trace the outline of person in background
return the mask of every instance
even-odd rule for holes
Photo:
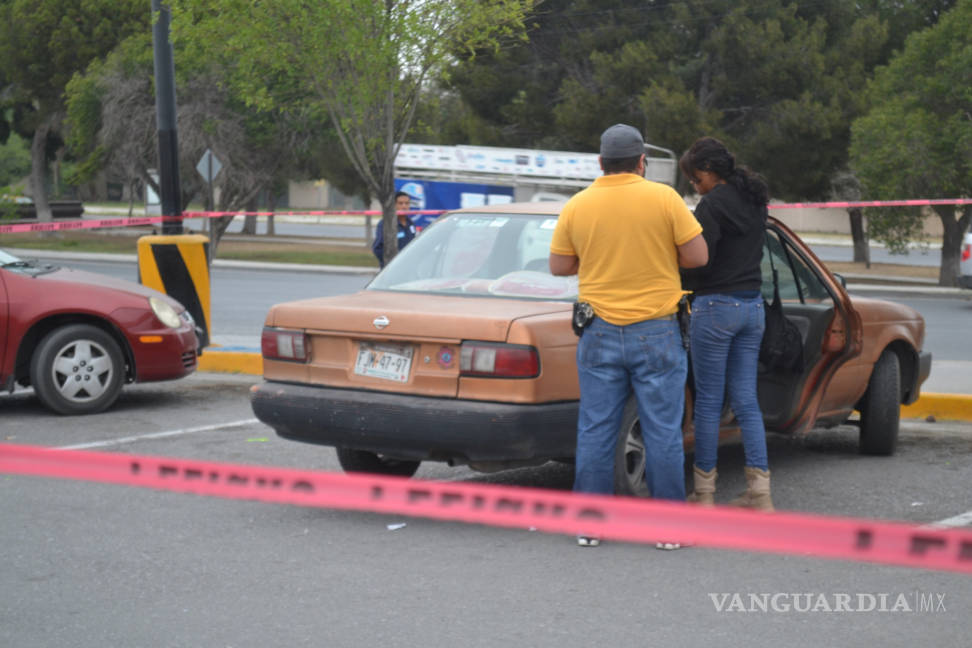
[[[637,403],[646,454],[645,476],[653,498],[685,501],[684,459],[682,429],[687,360],[676,315],[683,294],[678,268],[705,265],[708,255],[699,225],[680,195],[669,186],[644,179],[645,147],[639,130],[619,123],[602,132],[599,161],[604,174],[566,203],[558,218],[550,246],[549,264],[552,275],[578,275],[579,301],[590,305],[594,317],[582,332],[576,352],[580,399],[577,434],[574,491],[588,493],[615,494],[615,453],[624,407],[633,391]],[[599,538],[583,534],[576,539],[581,546],[597,546]],[[677,543],[657,543],[659,549],[676,549]]]
[[[761,264],[767,216],[768,188],[762,178],[745,168],[737,165],[734,157],[722,142],[709,136],[696,141],[680,159],[679,167],[702,197],[695,209],[708,250],[708,264],[700,268],[683,271],[683,288],[693,291],[690,333],[690,351],[695,387],[694,420],[695,430],[694,491],[688,499],[710,507],[714,502],[719,424],[727,388],[729,403],[741,428],[745,455],[745,476],[748,489],[731,504],[767,511],[773,511],[765,431],[757,396],[757,361],[765,324]]]
[[[410,208],[411,200],[410,194],[400,191],[395,194],[395,205],[398,219],[397,246],[399,251],[414,239],[417,232],[414,224],[407,213]],[[384,248],[383,221],[379,221],[376,230],[375,238],[371,249],[379,261],[380,268],[384,268]]]

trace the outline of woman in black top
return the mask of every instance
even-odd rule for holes
[[[761,510],[772,511],[765,431],[757,397],[757,361],[765,323],[764,304],[761,294],[761,262],[767,214],[768,192],[766,183],[757,175],[744,168],[736,166],[734,157],[719,140],[707,136],[696,141],[680,159],[679,166],[702,197],[695,210],[709,250],[709,262],[705,267],[683,273],[683,288],[693,291],[690,351],[696,391],[694,409],[695,443],[694,479],[695,491],[688,499],[707,505],[714,504],[719,423],[727,386],[729,402],[741,428],[745,455],[746,492],[731,503]]]

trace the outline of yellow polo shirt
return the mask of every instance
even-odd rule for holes
[[[569,200],[561,211],[549,249],[553,254],[578,256],[579,300],[589,302],[598,316],[614,325],[623,325],[673,314],[683,293],[678,267],[677,246],[686,243],[702,232],[702,228],[677,192],[669,186],[649,181],[632,173],[604,175]]]

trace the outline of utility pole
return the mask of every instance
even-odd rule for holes
[[[163,5],[162,0],[150,0],[153,17],[153,42],[159,157],[159,168],[161,211],[163,217],[162,234],[183,234],[178,151],[174,70],[174,58],[169,38],[170,12],[168,5]]]
[[[184,234],[182,217],[177,130],[173,50],[169,38],[171,10],[162,0],[150,0],[153,19],[153,45],[159,156],[160,209],[163,217],[162,236],[144,236],[138,239],[138,266],[140,283],[170,295],[186,307],[196,324],[200,350],[210,344],[210,288],[208,255],[209,239],[201,235]]]

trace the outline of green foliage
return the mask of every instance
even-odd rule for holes
[[[0,67],[19,101],[35,102],[40,117],[61,107],[64,89],[74,73],[82,70],[93,60],[104,56],[131,33],[150,30],[150,13],[144,0],[87,0],[80,2],[69,0],[9,0],[0,5]]]
[[[30,152],[27,143],[18,135],[11,133],[5,144],[0,144],[0,186],[7,185],[24,178],[30,171]]]
[[[853,123],[850,153],[852,167],[862,181],[865,199],[960,197],[972,195],[972,82],[972,0],[959,0],[935,25],[909,36],[903,51],[886,66],[878,68],[867,92],[871,110]],[[940,207],[935,210],[941,219],[944,230],[940,283],[951,286],[958,271],[958,253],[962,234],[972,219],[972,209],[965,208],[960,216],[955,209]],[[901,241],[913,238],[923,220],[917,210],[901,210],[883,214],[869,226],[873,235],[900,249]]]
[[[767,176],[774,197],[786,199],[824,199],[829,193],[831,175],[846,166],[851,121],[867,108],[862,90],[876,65],[887,62],[900,35],[934,23],[955,0],[917,0],[913,2],[824,0],[804,4],[781,0],[691,0],[646,3],[641,0],[546,0],[528,19],[527,43],[510,42],[498,52],[481,51],[474,57],[458,56],[448,75],[449,87],[459,93],[479,122],[466,117],[468,142],[484,131],[496,145],[596,151],[598,136],[605,126],[621,120],[641,128],[650,143],[677,151],[685,150],[699,135],[715,135],[728,143],[743,162]]]
[[[972,103],[972,32],[968,29],[972,21],[972,0],[960,0],[952,11],[946,13],[937,25],[911,36],[904,51],[887,66],[879,68],[867,89],[872,110],[853,124],[851,159],[869,198],[917,198],[972,195],[972,120],[968,111]]]
[[[891,254],[908,254],[910,243],[918,242],[921,247],[927,248],[924,232],[924,220],[921,209],[913,207],[901,207],[897,208],[869,208],[864,210],[867,220],[868,237],[883,242]]]
[[[0,186],[0,221],[7,220],[16,219],[18,215],[17,210],[17,204],[14,198],[22,193],[22,187]]]
[[[393,161],[413,122],[419,97],[430,76],[452,53],[494,48],[501,38],[509,37],[522,28],[522,16],[533,0],[399,0],[395,2],[348,3],[344,0],[277,0],[263,4],[236,0],[173,0],[173,39],[191,61],[217,61],[228,74],[222,81],[248,105],[276,113],[287,109],[328,116],[339,143],[369,192],[383,203],[387,249],[394,253]]]

